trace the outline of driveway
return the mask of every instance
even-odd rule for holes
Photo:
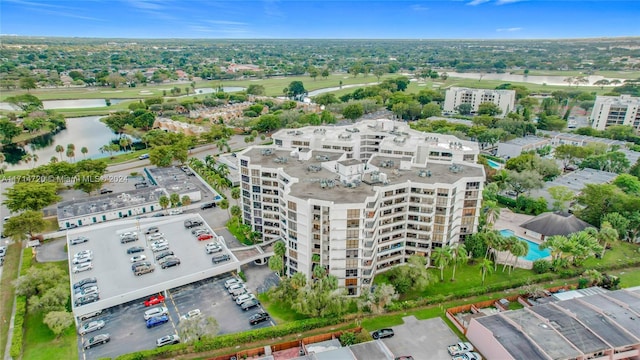
[[[63,261],[68,260],[67,252],[65,248],[66,242],[66,238],[59,238],[44,242],[37,248],[36,255],[36,260],[39,262],[50,262]]]
[[[436,318],[424,320],[418,320],[413,316],[408,316],[403,318],[404,324],[392,327],[395,334],[393,337],[380,340],[393,352],[394,356],[412,356],[416,360],[448,360],[452,358],[448,353],[447,346],[461,341],[444,322],[440,317]]]

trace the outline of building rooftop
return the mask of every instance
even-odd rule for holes
[[[441,184],[450,184],[467,177],[484,177],[484,171],[482,167],[466,163],[462,164],[449,164],[429,163],[425,166],[418,167],[410,163],[411,159],[377,155],[370,158],[358,180],[351,181],[341,180],[335,168],[338,163],[345,166],[364,164],[360,161],[353,159],[345,159],[343,152],[313,151],[308,160],[299,160],[291,150],[253,147],[242,154],[251,158],[251,164],[259,165],[265,168],[281,168],[289,175],[297,179],[291,186],[291,195],[301,198],[316,198],[320,197],[325,200],[343,203],[363,203],[368,196],[373,196],[376,186],[408,182]]]
[[[511,354],[518,354],[514,358],[527,359],[546,359],[548,358],[541,348],[536,345],[529,337],[523,335],[517,327],[510,322],[506,318],[496,314],[497,315],[476,319],[476,320],[491,332],[497,341]]]
[[[145,169],[151,176],[154,181],[160,186],[166,189],[168,193],[184,193],[202,190],[198,185],[199,181],[193,176],[189,176],[182,170],[174,166],[170,167],[158,168],[156,167]]]
[[[121,193],[110,194],[95,196],[83,199],[60,202],[57,207],[58,220],[62,220],[92,214],[99,214],[111,211],[115,211],[141,205],[157,203],[159,197],[166,194],[164,189],[153,186],[145,188],[133,190]]]
[[[579,219],[572,214],[557,212],[546,212],[535,217],[520,225],[520,227],[533,231],[544,236],[563,235],[565,236],[585,229],[593,226]]]
[[[361,343],[349,346],[349,348],[355,357],[357,359],[362,360],[371,359],[382,360],[389,359],[393,359],[388,348],[380,341],[371,341],[367,342]]]
[[[566,141],[570,141],[590,143],[602,143],[611,146],[615,145],[624,146],[627,144],[626,142],[617,140],[610,139],[576,134],[563,132],[542,130],[539,130],[538,133],[554,138],[560,138]]]
[[[550,140],[546,138],[542,137],[534,136],[524,136],[526,137],[521,137],[510,140],[505,142],[505,144],[524,146],[532,144],[536,144],[540,143],[549,142]]]
[[[566,175],[557,178],[552,181],[545,184],[545,189],[555,186],[564,186],[576,192],[580,192],[588,184],[601,184],[608,183],[614,180],[619,175],[615,173],[597,170],[595,169],[586,168],[580,170],[574,171]]]

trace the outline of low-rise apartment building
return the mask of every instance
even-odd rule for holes
[[[274,145],[265,147],[252,147],[238,153],[242,193],[242,214],[244,223],[263,234],[265,240],[282,238],[287,245],[286,266],[288,276],[300,271],[310,279],[315,268],[320,267],[338,278],[341,286],[345,287],[350,295],[358,295],[364,286],[370,285],[375,275],[405,261],[413,254],[429,258],[433,247],[456,244],[477,229],[483,183],[485,179],[484,168],[476,162],[479,151],[477,144],[441,134],[427,134],[409,129],[406,124],[387,120],[368,120],[349,126],[325,126],[279,131],[273,135]]]

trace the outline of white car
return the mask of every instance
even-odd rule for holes
[[[76,273],[77,273],[90,270],[93,268],[92,263],[93,262],[86,262],[77,265],[73,268],[73,272]]]
[[[256,298],[254,294],[249,293],[237,297],[236,299],[236,303],[237,305],[241,305],[243,302],[251,300]]]
[[[153,241],[157,240],[164,239],[164,233],[158,232],[159,233],[155,233],[149,236],[149,239]]]
[[[92,256],[93,254],[92,250],[84,250],[79,252],[78,251],[75,255],[74,253],[74,258],[85,257]]]
[[[165,239],[161,239],[159,240],[154,241],[150,244],[152,248],[153,247],[163,245],[168,245],[168,241]]]
[[[229,288],[232,285],[238,284],[242,284],[243,283],[242,280],[235,278],[233,278],[226,281],[225,282],[225,288]]]
[[[194,309],[183,315],[181,317],[182,320],[192,319],[198,317],[202,315],[200,310],[198,309]]]
[[[209,242],[211,243],[207,243],[205,247],[206,253],[209,254],[223,251],[223,248],[218,244],[214,242]]]
[[[93,294],[99,294],[99,290],[97,286],[92,286],[81,290],[79,293],[75,294],[77,298],[78,297],[81,297]]]
[[[74,257],[73,261],[71,262],[75,265],[83,263],[91,262],[92,260],[92,256],[86,256],[82,257]]]
[[[143,261],[147,259],[146,255],[142,254],[141,255],[137,255],[130,258],[131,262],[134,263],[139,261]]]
[[[229,293],[233,293],[236,290],[241,289],[245,287],[244,284],[240,283],[236,284],[234,284],[230,286],[227,288],[229,292]]]
[[[183,210],[181,209],[173,209],[169,211],[169,215],[179,215],[183,213]]]
[[[137,238],[137,233],[135,232],[126,232],[119,235],[121,236],[119,237],[124,238],[129,237],[133,237]]]
[[[162,251],[169,250],[169,245],[166,243],[162,243],[151,247],[152,252],[157,252]]]
[[[155,307],[145,311],[144,315],[144,319],[147,320],[153,317],[160,316],[167,314],[168,314],[168,310],[167,307]]]

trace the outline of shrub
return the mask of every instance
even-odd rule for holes
[[[533,263],[533,271],[538,274],[541,274],[549,272],[551,268],[551,264],[548,260],[544,260],[540,259],[539,260],[535,260]]]
[[[339,339],[342,346],[345,346],[354,345],[356,341],[356,334],[352,332],[348,331],[342,334]]]
[[[16,299],[16,309],[14,322],[14,326],[11,345],[10,350],[10,356],[13,358],[19,358],[22,353],[23,345],[23,335],[24,329],[23,329],[25,313],[26,313],[26,296],[18,296]]]

